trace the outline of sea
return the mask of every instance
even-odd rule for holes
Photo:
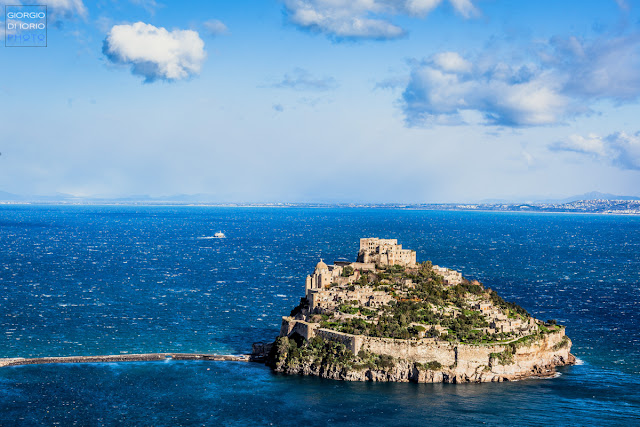
[[[578,365],[559,368],[556,378],[482,384],[356,383],[275,374],[262,364],[237,362],[180,361],[38,365],[0,368],[0,425],[95,426],[128,425],[164,426],[181,425],[293,425],[316,426],[353,425],[387,426],[458,425],[640,425],[640,216],[411,210],[407,209],[277,207],[0,205],[0,358],[175,352],[247,354],[253,342],[274,340],[279,331],[281,320],[303,297],[305,279],[318,261],[355,260],[361,237],[396,238],[403,247],[417,250],[417,258],[461,271],[465,277],[477,280],[527,309],[536,319],[555,319],[566,327]],[[225,239],[212,238],[219,231],[227,234]]]

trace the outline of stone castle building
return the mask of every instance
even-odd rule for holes
[[[362,238],[360,241],[360,250],[358,256],[358,262],[367,263],[371,263],[386,266],[399,265],[409,267],[416,265],[416,252],[412,250],[402,249],[402,245],[397,245],[397,239]]]
[[[385,266],[400,265],[407,267],[416,267],[416,251],[402,249],[395,239],[364,238],[360,240],[360,248],[357,262],[336,262],[332,265],[328,265],[321,259],[316,266],[313,274],[307,276],[305,286],[305,295],[313,311],[333,310],[342,300],[357,301],[365,307],[377,307],[388,303],[393,298],[384,291],[374,291],[370,289],[359,289],[347,290],[343,288],[359,280],[363,271],[375,271],[377,265]]]
[[[330,301],[339,301],[338,294],[329,291],[330,285],[336,285],[342,287],[350,284],[358,280],[361,275],[361,271],[375,271],[375,264],[371,263],[350,262],[335,262],[334,265],[328,265],[321,259],[316,266],[313,274],[307,276],[305,286],[305,296],[310,303],[312,308],[328,308],[332,305]],[[344,271],[348,268],[347,273]],[[328,304],[320,304],[322,302]]]
[[[462,275],[460,272],[440,266],[434,265],[433,269],[435,272],[443,277],[444,284],[454,286],[462,283],[463,279]]]

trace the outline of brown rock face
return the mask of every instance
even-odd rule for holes
[[[320,360],[306,361],[288,358],[286,354],[274,354],[270,366],[277,372],[292,375],[310,375],[330,379],[348,381],[401,382],[432,383],[470,383],[511,381],[534,377],[548,377],[556,374],[556,366],[575,365],[575,358],[570,352],[571,342],[563,331],[549,334],[525,344],[478,346],[458,344],[455,348],[456,359],[454,364],[437,369],[427,369],[423,363],[405,359],[394,359],[393,365],[385,368],[361,368],[345,365],[327,364]]]

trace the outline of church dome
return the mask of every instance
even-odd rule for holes
[[[326,269],[324,270],[328,269],[328,268],[327,264],[324,263],[322,259],[321,259],[319,263],[316,266],[316,272],[317,270]]]

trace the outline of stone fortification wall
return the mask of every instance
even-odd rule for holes
[[[360,335],[354,335],[323,328],[318,328],[318,324],[309,323],[289,317],[283,317],[280,335],[289,337],[296,333],[308,340],[317,335],[325,339],[342,343],[355,354],[362,350],[382,355],[386,355],[422,363],[438,361],[445,367],[456,363],[456,345],[444,342],[436,342],[432,337],[419,340],[406,340],[387,338],[371,337]],[[502,347],[496,351],[492,346],[488,352],[485,348],[480,347],[477,356],[472,357],[474,361],[482,359],[484,364],[488,363],[489,353],[501,351]],[[471,351],[464,354],[471,356]]]
[[[431,338],[427,338],[419,340],[405,340],[354,335],[317,327],[318,324],[309,323],[284,316],[281,331],[281,336],[290,336],[295,332],[308,340],[317,335],[325,339],[342,343],[355,354],[362,350],[382,355],[389,355],[395,358],[421,363],[437,361],[444,367],[456,366],[455,370],[467,373],[490,367],[493,374],[509,376],[516,376],[522,372],[531,372],[537,366],[548,365],[550,360],[571,360],[570,352],[570,345],[561,347],[565,334],[564,328],[552,334],[545,335],[540,339],[529,344],[516,346],[516,351],[512,358],[512,363],[505,365],[500,364],[498,360],[490,358],[492,354],[501,353],[510,349],[508,345],[470,345],[437,341]]]
[[[369,271],[375,271],[375,263],[354,262],[349,265],[352,267],[356,270]]]
[[[355,354],[362,350],[383,355],[388,355],[421,363],[436,361],[440,362],[444,367],[456,363],[456,346],[450,343],[438,342],[431,338],[427,338],[419,340],[406,340],[387,338],[382,338],[348,334],[328,329],[318,328],[318,324],[309,323],[289,317],[284,317],[281,329],[280,336],[292,336],[295,332],[308,340],[317,335],[325,339],[342,343]],[[488,356],[491,351],[485,351],[484,364],[488,363]]]
[[[362,344],[360,348],[373,353],[387,355],[420,363],[424,363],[436,361],[445,366],[453,365],[456,361],[456,348],[454,344],[443,342],[437,342],[431,338],[416,340],[404,340],[388,338],[366,337],[362,337]]]
[[[281,319],[283,319],[280,332],[281,337],[287,336],[288,337],[296,333],[300,335],[307,340],[309,340],[315,336],[315,330],[319,324],[306,322],[301,320],[297,320],[292,317],[286,316]]]
[[[314,331],[316,335],[328,340],[339,342],[345,345],[349,350],[355,354],[357,354],[362,346],[363,339],[366,339],[367,337],[353,335],[340,332],[328,329],[318,329]]]

